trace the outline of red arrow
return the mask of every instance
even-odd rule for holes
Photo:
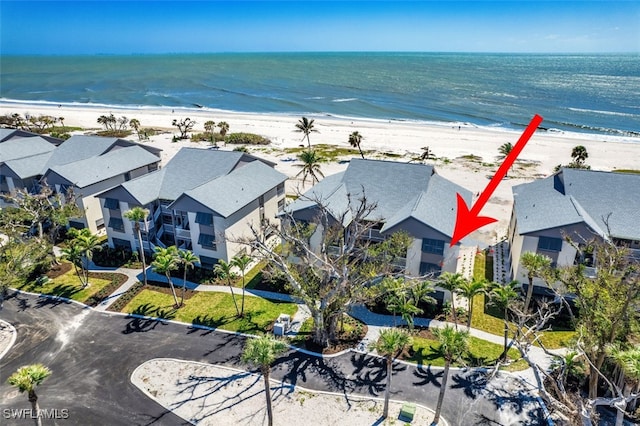
[[[542,121],[542,117],[536,114],[531,121],[496,173],[470,210],[461,195],[457,193],[457,216],[453,234],[450,246],[452,247],[463,238],[477,229],[484,226],[497,221],[496,219],[479,215],[480,210],[482,209],[517,158],[520,153]]]

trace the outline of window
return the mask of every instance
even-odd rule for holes
[[[199,212],[197,212],[195,222],[203,225],[210,226],[213,224],[213,215],[209,213]]]
[[[440,265],[432,263],[425,262],[421,262],[420,265],[420,270],[419,274],[422,275],[432,274],[439,275],[441,271],[441,269]]]
[[[213,269],[214,265],[218,263],[218,259],[201,255],[199,256],[201,267],[209,269]]]
[[[277,186],[277,197],[280,197],[284,195],[285,193],[285,185],[286,184],[282,183]]]
[[[422,242],[422,252],[435,254],[442,255],[444,254],[444,248],[445,244],[444,240],[438,240],[434,239],[424,238]]]
[[[69,227],[72,228],[79,229],[83,229],[85,228],[85,224],[82,222],[71,220],[69,220]]]
[[[131,245],[130,241],[122,239],[116,238],[112,238],[112,241],[115,248],[124,248],[128,250],[131,250]]]
[[[278,201],[278,209],[279,211],[283,211],[285,207],[285,199],[282,199]]]
[[[111,198],[106,198],[104,202],[104,208],[112,210],[119,210],[119,200]]]
[[[559,252],[562,248],[562,239],[558,238],[544,237],[539,237],[538,246],[538,250],[549,251],[554,251]]]
[[[111,228],[116,231],[123,232],[124,232],[124,224],[122,219],[120,218],[116,218],[112,217],[109,221],[109,228]]]
[[[202,246],[204,248],[212,249],[213,250],[217,250],[217,248],[215,242],[215,237],[214,235],[204,234],[200,234],[198,238],[198,244]]]
[[[102,218],[95,220],[96,228],[99,230],[104,229],[104,219]]]

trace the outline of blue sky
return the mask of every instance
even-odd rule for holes
[[[350,2],[290,1],[280,2],[262,1],[208,2],[148,1],[38,2],[1,0],[0,5],[0,53],[6,54],[86,54],[202,52],[345,51],[528,52],[640,52],[640,1],[526,1],[492,2],[480,1]]]

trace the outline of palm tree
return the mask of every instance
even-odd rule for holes
[[[205,131],[209,134],[210,138],[210,142],[214,143],[214,131],[216,123],[211,120],[209,120],[204,123],[204,127]]]
[[[360,146],[361,142],[364,138],[363,137],[358,131],[353,131],[349,136],[349,137],[348,141],[351,146],[358,149],[363,160],[365,158]]]
[[[461,284],[458,290],[459,294],[467,299],[469,308],[467,322],[467,329],[470,329],[472,320],[473,312],[473,301],[474,297],[485,292],[486,290],[486,282],[483,280],[476,280],[468,281],[468,280]]]
[[[577,146],[576,146],[572,149],[571,156],[573,160],[573,164],[580,168],[584,167],[584,163],[587,158],[588,158],[588,154],[587,150],[584,146],[580,145],[579,145]]]
[[[21,367],[8,378],[8,384],[17,388],[20,393],[27,392],[28,396],[28,399],[32,406],[32,414],[35,415],[35,422],[36,426],[42,426],[41,416],[39,414],[38,398],[35,391],[36,387],[40,385],[47,378],[52,374],[51,370],[42,364],[38,363]]]
[[[235,295],[233,290],[232,281],[236,277],[232,270],[233,265],[224,261],[225,260],[220,259],[214,268],[214,272],[222,279],[226,280],[231,292],[233,302],[237,312],[237,316],[240,317],[240,311],[236,300]]]
[[[509,283],[504,285],[493,283],[490,295],[491,303],[503,310],[504,322],[504,349],[501,355],[501,360],[506,361],[508,349],[508,337],[509,327],[508,312],[510,303],[518,297],[518,294],[516,290],[519,285],[518,281],[512,281]]]
[[[455,305],[455,299],[456,293],[459,289],[467,280],[459,273],[444,272],[440,276],[440,278],[437,285],[442,288],[451,292],[451,304],[455,327],[457,331],[457,315]]]
[[[180,306],[182,306],[184,302],[184,297],[186,289],[186,277],[188,269],[193,269],[196,262],[199,262],[199,257],[189,250],[179,250],[178,253],[179,262],[184,269],[183,274],[183,284],[181,298],[180,302]]]
[[[498,149],[499,154],[499,158],[503,159],[507,157],[511,152],[513,150],[513,146],[512,143],[508,142],[501,145]],[[504,175],[507,176],[507,174]]]
[[[92,234],[87,229],[83,229],[75,238],[73,241],[77,245],[79,249],[83,254],[84,266],[83,268],[85,276],[85,282],[83,286],[84,287],[88,286],[89,284],[88,270],[93,257],[93,252],[101,247],[97,236]]]
[[[220,130],[220,135],[224,138],[229,130],[229,124],[226,122],[222,121],[217,124],[217,126]]]
[[[242,279],[242,296],[240,316],[242,317],[244,315],[245,293],[245,274],[247,269],[249,265],[252,261],[252,258],[244,254],[243,255],[234,257],[231,261],[231,264],[239,269],[241,273]]]
[[[264,379],[265,393],[267,406],[268,422],[269,426],[273,426],[273,413],[269,379],[271,366],[279,354],[283,352],[287,346],[284,342],[275,338],[274,336],[265,334],[256,338],[249,338],[245,345],[242,356],[242,360],[247,363],[256,365],[259,367]]]
[[[533,290],[533,279],[536,277],[541,277],[551,266],[552,260],[547,256],[533,252],[524,252],[521,257],[521,263],[527,270],[528,286],[524,306],[524,312],[527,312],[532,298]]]
[[[513,149],[513,145],[511,142],[507,142],[502,145],[498,148],[498,152],[499,152],[501,158],[504,158],[508,156]]]
[[[305,184],[307,176],[311,176],[313,184],[319,182],[319,176],[325,178],[321,170],[320,165],[321,157],[313,150],[302,151],[298,158],[304,163],[300,165],[301,169],[296,175],[296,177],[302,174],[302,180]]]
[[[382,418],[388,417],[389,402],[391,382],[392,370],[393,363],[398,355],[402,353],[407,346],[411,343],[411,338],[406,331],[396,328],[388,328],[380,331],[379,338],[372,348],[385,358],[386,362],[387,372],[385,394],[385,399]]]
[[[84,270],[82,264],[83,257],[83,253],[78,244],[74,244],[73,242],[67,247],[62,250],[63,258],[67,260],[73,264],[76,273],[83,287],[85,286],[84,279]]]
[[[141,231],[140,223],[145,221],[149,214],[149,210],[138,206],[137,206],[123,213],[123,217],[133,222],[135,231],[137,235],[140,255],[140,258],[142,262],[142,271],[143,275],[144,285],[147,285],[147,281],[146,262],[142,238]]]
[[[140,127],[141,125],[139,120],[134,118],[129,121],[129,125],[130,125],[132,129],[134,129],[137,135],[139,140],[141,140]]]
[[[468,332],[464,331],[458,331],[448,326],[444,328],[438,329],[434,329],[433,332],[439,343],[436,353],[444,359],[445,363],[442,381],[434,417],[432,425],[437,425],[439,421],[448,379],[449,371],[451,364],[464,356],[468,350]]]
[[[175,303],[175,308],[180,306],[173,283],[171,279],[171,271],[176,270],[178,266],[177,249],[174,245],[166,248],[160,247],[155,247],[155,258],[151,265],[154,271],[154,272],[165,275],[167,279],[173,295]]]
[[[307,139],[309,151],[311,148],[309,134],[312,132],[318,132],[318,130],[314,128],[314,119],[310,120],[303,116],[295,126],[296,128],[296,132],[302,132],[304,135],[302,140]]]

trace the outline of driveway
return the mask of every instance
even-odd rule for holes
[[[41,362],[50,367],[54,373],[39,389],[40,404],[43,409],[68,409],[68,419],[45,420],[44,424],[113,425],[179,425],[187,423],[144,396],[129,380],[134,369],[144,361],[157,357],[170,357],[240,367],[239,356],[246,338],[232,334],[197,329],[184,325],[131,318],[94,311],[74,304],[20,294],[11,296],[6,302],[0,316],[15,326],[18,336],[15,345],[0,363],[0,413],[5,409],[29,408],[28,399],[6,384],[8,376],[19,367],[28,363]],[[503,378],[487,384],[482,373],[452,370],[442,415],[452,425],[543,424],[542,413],[536,401],[513,380]],[[362,354],[351,352],[336,357],[322,358],[291,351],[277,361],[273,370],[273,378],[312,389],[382,397],[384,393],[385,373],[381,359]],[[442,375],[441,368],[423,369],[399,363],[395,367],[392,390],[392,399],[414,401],[434,408]],[[11,420],[12,424],[33,424],[31,419]]]

